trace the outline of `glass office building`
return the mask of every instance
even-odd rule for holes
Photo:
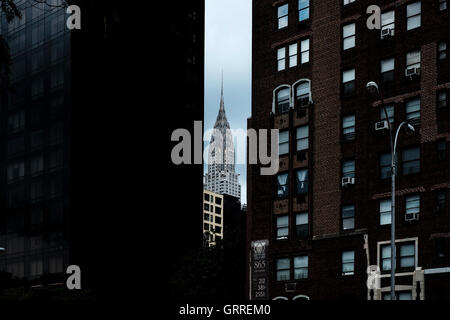
[[[10,87],[0,97],[0,247],[6,248],[6,252],[0,254],[0,271],[10,272],[14,278],[38,281],[44,275],[61,274],[68,260],[69,249],[68,242],[69,179],[70,89],[70,47],[71,37],[70,32],[66,27],[66,17],[65,8],[48,6],[30,1],[17,1],[23,17],[8,24],[4,16],[0,18],[0,31],[10,47],[11,63]]]

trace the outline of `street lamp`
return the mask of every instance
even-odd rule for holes
[[[395,135],[395,139],[393,139],[393,129],[389,120],[389,117],[385,106],[383,97],[376,82],[371,81],[367,83],[366,88],[368,92],[375,96],[379,96],[381,100],[381,104],[384,111],[385,117],[388,125],[390,136],[391,160],[391,274],[390,283],[391,291],[391,300],[396,300],[395,289],[395,281],[396,259],[395,232],[395,190],[396,168],[396,151],[398,136],[401,128],[404,124],[410,131],[414,132],[415,130],[413,126],[405,121],[400,124],[397,129]]]

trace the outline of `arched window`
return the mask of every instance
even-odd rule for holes
[[[311,100],[311,95],[310,80],[306,79],[304,79],[297,81],[294,85],[294,97],[295,106],[298,107],[308,107],[312,99]]]
[[[289,85],[282,85],[277,88],[274,91],[273,106],[273,110],[272,110],[275,114],[279,114],[283,113],[288,112],[289,109],[291,104],[290,98],[291,96],[291,89]]]

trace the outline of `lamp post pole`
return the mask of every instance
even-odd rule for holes
[[[397,164],[396,161],[396,150],[398,138],[399,133],[402,126],[406,125],[408,129],[414,132],[414,127],[406,122],[402,122],[398,127],[395,134],[395,139],[393,139],[393,129],[391,124],[389,118],[384,102],[383,98],[382,93],[375,82],[370,82],[366,84],[367,91],[375,92],[380,98],[382,107],[384,111],[386,122],[387,120],[390,136],[391,160],[391,266],[390,289],[391,300],[396,300],[395,287],[396,256],[395,233],[395,201],[396,179]]]

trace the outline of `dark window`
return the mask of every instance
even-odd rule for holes
[[[386,271],[391,270],[391,248],[390,243],[389,245],[385,245],[381,247],[381,255],[382,271]]]
[[[309,126],[307,125],[305,126],[304,126],[297,128],[297,134],[296,132],[297,140],[297,151],[299,151],[308,150],[309,146]]]
[[[310,82],[308,81],[303,81],[298,84],[295,89],[295,102],[296,106],[301,107],[305,107],[309,105],[310,101]]]
[[[447,57],[447,42],[439,42],[438,45],[438,59],[441,60],[445,60]]]
[[[349,141],[354,140],[355,138],[355,115],[347,115],[342,118],[342,129],[344,140]]]
[[[392,124],[394,123],[394,105],[387,105],[385,106],[388,117],[389,122]],[[380,119],[381,121],[386,120],[386,115],[384,110],[385,109],[381,107],[380,110]]]
[[[215,203],[219,205],[221,205],[222,201],[223,200],[219,197],[216,197],[215,199]]]
[[[288,88],[282,88],[277,92],[276,97],[277,110],[276,110],[278,114],[283,113],[288,111],[290,106],[290,89]]]
[[[349,95],[351,95],[355,93],[355,69],[348,69],[350,70],[343,71],[342,78],[343,90],[343,94],[344,96]]]
[[[215,213],[217,214],[221,214],[221,208],[216,206],[215,209]]]
[[[290,259],[288,258],[284,258],[282,259],[277,259],[276,262],[276,280],[279,281],[285,281],[290,280]]]
[[[386,83],[394,81],[395,63],[395,59],[393,58],[389,58],[381,60],[381,67],[380,65],[381,71],[381,77],[382,83]]]
[[[296,178],[297,194],[303,194],[308,193],[308,169],[300,169],[302,170],[297,170],[296,174]]]
[[[437,157],[438,161],[445,161],[446,159],[446,151],[447,153],[446,146],[446,139],[437,141],[437,146],[436,144],[437,152]]]
[[[284,131],[279,131],[279,155],[284,155],[289,153],[289,130],[282,130]]]
[[[405,197],[405,206],[406,210],[405,211],[406,215],[409,215],[416,214],[420,213],[420,195],[410,195]]]
[[[437,98],[437,107],[439,108],[443,108],[447,107],[447,92],[444,90],[440,90],[442,91],[438,91]]]
[[[420,123],[420,111],[421,107],[419,98],[415,98],[415,99],[408,100],[406,103],[406,119],[410,124],[415,125],[419,125]]]
[[[409,148],[402,151],[402,171],[403,175],[413,174],[416,173],[420,172],[420,149],[419,147],[415,147],[413,148]]]
[[[279,48],[277,51],[277,70],[280,71],[285,70],[286,64],[286,49],[284,46],[283,48]]]
[[[392,160],[391,153],[385,153],[380,155],[380,178],[383,179],[390,178],[392,174],[391,171],[391,164]]]
[[[309,233],[308,213],[306,212],[304,213],[300,213],[296,214],[296,237],[299,239],[305,239],[308,237]]]
[[[204,209],[205,211],[209,211],[209,204],[204,203],[206,204],[204,204]]]
[[[308,256],[301,256],[297,257],[294,257],[294,278],[295,280],[302,279],[307,279],[308,277]]]
[[[283,4],[285,5],[282,5],[277,8],[278,18],[278,29],[280,29],[284,28],[288,26],[288,4]]]
[[[355,206],[353,205],[350,205],[342,207],[342,230],[350,230],[355,228]]]
[[[446,254],[446,239],[444,238],[436,238],[435,241],[435,252],[436,258],[440,259],[445,258]]]
[[[342,275],[353,275],[354,273],[355,267],[354,269],[355,259],[355,251],[351,250],[352,251],[346,251],[342,252]]]
[[[299,19],[300,23],[302,21],[308,20],[310,15],[310,0],[300,0],[298,1],[299,15]]]
[[[279,198],[283,198],[288,196],[289,195],[288,184],[288,173],[277,174],[277,195]]]
[[[205,201],[209,201],[209,194],[204,193],[206,194],[204,194],[204,199]]]
[[[346,160],[348,161],[343,161],[342,166],[342,175],[343,179],[345,177],[355,178],[355,160]]]
[[[289,233],[289,216],[285,215],[286,216],[281,216],[277,217],[276,221],[277,229],[277,240],[286,239],[288,239]]]
[[[406,244],[400,245],[400,268],[411,268],[415,266],[415,244],[413,243],[410,243]]]
[[[436,193],[436,210],[439,212],[444,212],[446,208],[446,194],[445,190],[438,190]]]
[[[215,223],[217,224],[221,224],[222,222],[222,218],[217,216],[215,218]]]

